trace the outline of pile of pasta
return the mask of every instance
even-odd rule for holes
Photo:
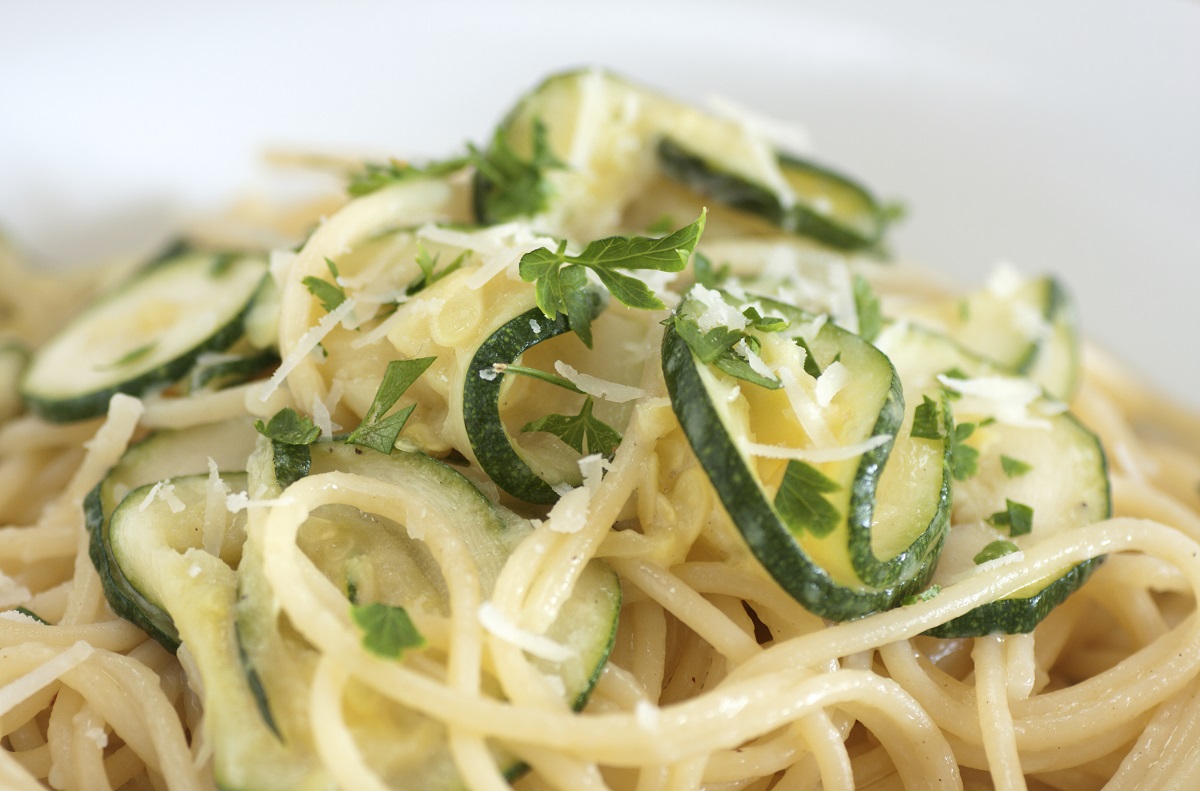
[[[1086,346],[1069,411],[1100,438],[1108,460],[1113,516],[1056,534],[1001,562],[986,563],[934,591],[868,616],[837,622],[808,611],[753,557],[689,444],[670,399],[659,357],[665,321],[693,279],[692,269],[647,280],[666,305],[654,311],[611,305],[594,320],[592,348],[573,337],[527,350],[521,364],[567,375],[622,436],[610,454],[573,454],[556,438],[517,431],[580,395],[524,377],[506,376],[505,423],[526,456],[552,460],[536,471],[554,482],[556,503],[525,504],[493,483],[474,458],[460,392],[475,351],[504,321],[537,305],[536,286],[517,274],[522,257],[566,238],[574,249],[604,235],[646,231],[656,208],[628,200],[598,209],[590,195],[531,217],[479,224],[477,163],[468,159],[443,173],[431,169],[295,215],[256,218],[264,233],[284,238],[302,226],[298,250],[265,251],[278,298],[267,336],[280,361],[260,376],[227,386],[114,395],[103,415],[56,424],[25,409],[18,394],[24,351],[3,374],[0,477],[0,785],[13,789],[214,789],[214,735],[206,730],[205,681],[187,641],[174,653],[111,609],[91,555],[83,501],[130,448],[147,436],[239,418],[267,421],[286,407],[308,417],[326,439],[363,422],[392,359],[435,358],[399,402],[416,404],[397,446],[445,460],[490,499],[530,527],[487,591],[444,519],[418,517],[408,503],[408,532],[436,557],[451,603],[444,613],[417,619],[427,647],[382,660],[358,640],[339,580],[314,579],[296,536],[318,504],[342,503],[365,510],[388,490],[354,477],[300,479],[273,499],[245,493],[246,532],[261,539],[279,628],[313,657],[309,685],[294,692],[312,730],[285,736],[308,752],[323,788],[407,788],[402,772],[379,767],[349,717],[367,704],[437,722],[462,786],[473,789],[716,789],[989,788],[1075,789],[1191,788],[1200,775],[1200,418],[1155,396],[1137,375],[1096,348]],[[828,320],[854,324],[835,296],[857,276],[870,286],[889,320],[900,322],[956,292],[917,267],[808,240],[741,219],[737,209],[673,196],[663,214],[707,205],[708,225],[697,249],[749,240],[774,244],[772,262],[829,297]],[[608,657],[578,712],[537,663],[556,653],[543,634],[592,560],[618,577],[622,602]],[[0,320],[13,348],[36,351],[86,305],[134,271],[129,264],[60,276],[34,271],[5,247]],[[1089,580],[1027,633],[938,638],[926,633],[1063,568],[1106,556]],[[458,267],[411,293],[416,255],[436,253],[442,267],[461,256]],[[555,169],[586,174],[597,160],[579,140]],[[208,223],[192,243],[218,247],[229,240],[229,223]],[[344,300],[332,311],[312,285],[314,277],[340,288]],[[1058,471],[1033,469],[1049,488]],[[404,521],[396,502],[379,510]]]

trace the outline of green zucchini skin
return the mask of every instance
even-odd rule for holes
[[[821,165],[787,154],[776,154],[784,177],[804,177],[817,180],[852,196],[858,207],[853,223],[837,221],[801,199],[787,207],[775,192],[736,173],[723,169],[719,163],[691,151],[682,143],[665,136],[657,145],[659,165],[667,175],[698,192],[733,208],[764,218],[787,233],[811,238],[828,246],[843,250],[871,249],[880,245],[887,225],[886,215],[873,196],[861,185],[844,175]]]
[[[471,447],[480,466],[500,489],[519,500],[535,504],[554,504],[560,497],[552,485],[539,476],[516,450],[500,416],[500,402],[503,377],[498,375],[486,380],[481,374],[491,371],[493,363],[513,363],[526,350],[542,342],[569,332],[567,317],[558,313],[553,320],[547,319],[540,309],[534,308],[509,320],[495,331],[478,347],[470,363],[463,390],[463,415]],[[594,315],[603,309],[603,303],[598,294],[593,293]]]
[[[685,342],[672,327],[668,327],[663,339],[662,356],[664,376],[673,408],[686,437],[724,506],[751,550],[775,580],[806,609],[830,620],[849,620],[892,607],[922,588],[933,573],[933,563],[915,564],[919,574],[882,587],[848,587],[833,580],[829,573],[806,556],[782,520],[726,430],[722,420],[713,405],[697,369],[698,362]],[[930,552],[940,548],[940,538],[931,542]]]
[[[213,458],[221,469],[242,469],[254,444],[255,433],[248,418],[175,430],[162,430],[148,436],[132,446],[96,486],[85,496],[83,505],[85,525],[89,535],[89,556],[98,573],[107,599],[114,612],[138,626],[170,652],[174,652],[179,646],[179,635],[169,614],[148,600],[127,578],[121,566],[113,556],[110,538],[110,518],[130,491],[147,484],[178,476],[207,473],[208,458]]]
[[[263,281],[266,270],[266,260],[250,256],[227,257],[216,253],[188,252],[171,259],[154,262],[83,312],[34,354],[20,382],[21,397],[29,410],[47,421],[60,423],[77,421],[103,415],[112,396],[118,393],[140,396],[184,378],[203,353],[224,351],[243,336],[245,318]],[[165,355],[154,348],[125,364],[112,359],[96,360],[89,345],[93,336],[102,337],[108,326],[122,320],[135,325],[140,310],[155,311],[153,300],[173,280],[181,280],[185,294],[189,277],[195,277],[196,270],[208,271],[210,278],[229,282],[208,307],[223,316],[221,323]],[[146,342],[149,348],[160,339],[154,335],[140,335],[133,327],[123,342]],[[111,376],[97,377],[94,372],[111,367]],[[130,350],[122,346],[112,351],[119,356]],[[82,371],[93,381],[80,381]]]

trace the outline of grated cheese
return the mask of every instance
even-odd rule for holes
[[[480,625],[490,634],[534,656],[554,662],[565,662],[577,657],[577,653],[572,649],[546,637],[529,632],[520,628],[506,617],[492,602],[484,602],[480,607],[477,614]]]
[[[351,314],[356,304],[354,298],[347,298],[341,304],[321,318],[319,322],[304,333],[298,341],[295,348],[289,352],[263,388],[259,395],[260,400],[266,402],[289,374],[311,353],[316,349],[321,342],[343,319]]]
[[[647,391],[637,387],[606,381],[590,375],[581,373],[565,362],[560,360],[555,362],[555,369],[561,376],[569,381],[586,394],[614,403],[623,403],[647,396]]]
[[[709,289],[701,284],[696,284],[689,293],[689,299],[700,306],[700,312],[694,317],[701,332],[707,332],[718,327],[727,327],[734,330],[743,330],[747,325],[747,319],[737,308],[727,303],[719,291],[713,289]]]
[[[295,504],[295,498],[285,495],[278,498],[253,498],[246,492],[238,492],[227,495],[226,506],[231,513],[235,513],[253,508],[265,508]]]
[[[565,493],[561,493],[559,500],[555,503],[547,517],[547,524],[550,529],[556,532],[569,534],[576,533],[583,529],[586,525],[589,512],[591,494],[586,487],[568,489]]]
[[[1015,426],[1049,428],[1049,422],[1041,417],[1031,415],[1030,406],[1043,394],[1040,386],[1028,379],[1000,376],[987,376],[965,379],[940,375],[936,378],[942,385],[967,397],[959,403],[957,410],[965,414],[982,414],[994,417],[998,422]]]
[[[846,385],[850,379],[849,369],[839,361],[834,360],[816,380],[815,389],[816,400],[819,406],[828,407],[834,398]]]
[[[814,463],[821,463],[855,458],[892,440],[893,436],[889,434],[878,434],[858,443],[843,446],[820,448],[796,448],[747,442],[740,443],[741,447],[750,455],[764,458],[783,459],[792,459]]]
[[[749,366],[756,374],[772,380],[777,381],[776,375],[766,363],[762,360],[760,356],[751,349],[747,341],[743,338],[736,343],[733,348],[736,352],[746,360]]]
[[[172,513],[179,513],[187,507],[174,493],[174,485],[164,480],[154,484],[138,507],[138,512],[144,512],[155,499],[165,501]]]

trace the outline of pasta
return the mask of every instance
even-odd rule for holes
[[[554,77],[521,103],[486,150],[440,164],[371,166],[352,183],[353,197],[254,219],[252,238],[277,244],[273,252],[202,259],[214,278],[237,266],[260,266],[239,337],[163,381],[105,391],[100,413],[79,418],[83,397],[31,394],[38,354],[98,296],[150,270],[120,265],[66,278],[33,273],[3,249],[4,411],[0,449],[0,785],[16,789],[388,788],[722,790],[945,788],[1191,788],[1200,774],[1200,418],[1157,397],[1121,364],[1072,336],[1063,294],[1033,317],[1024,296],[1048,281],[1004,270],[973,296],[959,294],[909,264],[881,260],[885,210],[847,178],[777,155],[751,124],[712,118],[597,71]],[[754,479],[739,490],[684,414],[703,398]],[[868,558],[846,557],[855,527],[829,527],[841,543],[831,550],[814,525],[869,485]],[[735,494],[792,529],[787,573],[765,556]],[[136,342],[80,364],[123,374],[158,349],[143,327]],[[121,518],[152,532],[145,581],[123,564]],[[248,238],[244,223],[208,222],[191,249],[224,250]],[[767,210],[712,187],[736,178],[773,197]],[[994,342],[1006,333],[1041,355],[1014,368]],[[367,612],[413,628],[380,650]],[[934,347],[979,368],[940,367],[915,385]],[[1034,615],[1020,603],[1057,581],[1066,592]],[[398,436],[385,432],[395,404],[414,405]],[[152,611],[137,626],[116,614],[131,601]],[[802,471],[818,471],[793,502],[784,496]],[[945,331],[962,343],[905,350]],[[687,146],[684,155],[661,145],[665,128]],[[161,448],[191,448],[196,470]],[[1073,486],[1112,503],[1075,502]],[[150,458],[146,487],[128,471]],[[699,343],[729,336],[706,360]],[[289,440],[288,414],[310,437]],[[197,377],[204,366],[223,371],[211,384]],[[879,402],[861,406],[881,375]],[[241,376],[222,364],[257,361]],[[815,603],[798,590],[824,584]],[[625,253],[610,270],[601,254]]]

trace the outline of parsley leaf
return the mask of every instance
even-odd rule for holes
[[[1008,527],[1010,536],[1018,536],[1028,534],[1032,531],[1033,515],[1033,507],[1006,498],[1006,509],[992,514],[987,521],[995,527]]]
[[[285,407],[274,414],[266,424],[260,419],[255,422],[255,427],[258,432],[277,443],[281,443],[289,445],[310,445],[320,437],[320,430],[307,415],[302,416],[290,407]]]
[[[786,329],[790,324],[785,318],[779,317],[763,317],[754,306],[749,306],[743,311],[743,315],[747,318],[749,326],[758,331],[767,333],[778,332]]]
[[[940,422],[941,411],[937,403],[927,395],[924,395],[922,404],[915,408],[912,428],[910,433],[912,437],[933,440],[940,440],[945,438],[945,432]]]
[[[727,263],[715,268],[711,260],[701,253],[695,252],[693,260],[693,271],[696,282],[710,289],[718,289],[721,284],[731,276],[731,266]]]
[[[702,363],[713,365],[733,377],[756,384],[768,389],[779,389],[783,384],[776,379],[767,377],[754,370],[745,357],[739,353],[739,343],[746,342],[744,349],[756,355],[760,346],[758,339],[743,332],[719,325],[702,333],[696,320],[686,315],[676,314],[674,324],[676,331]]]
[[[1019,551],[1019,547],[1007,540],[1000,539],[992,542],[987,545],[978,553],[974,556],[973,560],[976,565],[980,565],[1003,556]]]
[[[405,290],[406,296],[412,296],[460,268],[471,251],[463,251],[449,264],[440,271],[435,270],[440,257],[440,253],[431,256],[426,248],[418,242],[418,250],[415,260],[422,274],[409,283]]]
[[[622,438],[619,432],[593,415],[593,398],[587,395],[578,414],[573,416],[558,414],[550,414],[529,423],[522,428],[523,432],[544,432],[553,434],[582,455],[597,453],[611,458]]]
[[[369,651],[384,658],[399,659],[407,649],[422,648],[426,643],[404,608],[377,602],[365,605],[351,605],[351,617],[363,632],[362,645]]]
[[[941,591],[941,586],[936,583],[927,589],[919,593],[908,596],[903,599],[901,603],[903,606],[926,602],[936,597]]]
[[[544,209],[551,193],[551,186],[543,177],[543,171],[567,167],[554,154],[549,145],[546,127],[540,119],[534,119],[532,126],[532,153],[528,160],[521,158],[512,148],[504,126],[496,129],[489,149],[482,152],[474,146],[469,146],[470,160],[475,166],[483,185],[476,193],[478,207],[487,223],[494,224],[520,216],[536,214]]]
[[[1006,455],[1002,454],[1000,458],[1001,467],[1006,476],[1011,478],[1015,477],[1019,477],[1029,472],[1033,469],[1032,465],[1025,462]]]
[[[966,440],[972,435],[976,427],[975,423],[964,423],[955,426],[952,438],[951,457],[952,474],[955,480],[964,481],[971,477],[977,472],[979,453],[977,449],[965,444]]]
[[[859,327],[859,335],[869,342],[875,339],[882,328],[883,321],[880,302],[874,293],[865,277],[860,274],[856,274],[853,280],[853,294]]]
[[[311,275],[303,278],[302,282],[311,294],[320,301],[327,312],[332,311],[342,304],[346,297],[344,289],[336,283],[339,275],[336,263],[326,256],[325,260],[333,279],[333,283]]]
[[[349,175],[347,190],[350,195],[356,197],[369,194],[390,185],[422,176],[436,177],[446,175],[461,169],[470,161],[466,156],[450,159],[430,162],[423,165],[417,165],[392,158],[386,163],[364,163],[361,171]]]
[[[817,537],[825,536],[836,528],[841,517],[837,509],[822,494],[838,491],[841,487],[837,483],[809,464],[793,459],[788,462],[783,479],[775,496],[774,505],[786,525],[794,532],[806,531]]]
[[[377,392],[361,423],[347,436],[346,443],[370,447],[382,453],[390,454],[401,431],[416,405],[412,404],[389,416],[384,416],[411,385],[437,358],[426,357],[407,360],[394,360],[389,363]]]
[[[805,372],[815,379],[820,377],[822,372],[809,346],[803,337],[795,337],[795,344],[805,351],[804,368]]]
[[[648,310],[662,309],[666,307],[644,281],[617,271],[619,269],[676,272],[684,269],[704,229],[706,213],[702,212],[697,220],[665,237],[615,236],[590,242],[578,255],[567,254],[565,240],[554,250],[542,247],[525,254],[520,260],[519,271],[523,281],[536,283],[535,289],[537,305],[547,318],[554,319],[558,313],[566,314],[571,329],[591,348],[592,298],[586,293],[589,289],[585,269],[590,269],[615,298],[629,307]]]

